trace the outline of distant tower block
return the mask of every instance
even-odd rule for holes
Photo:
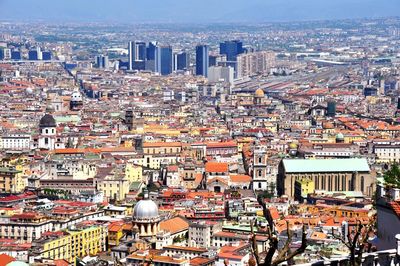
[[[327,107],[327,116],[334,117],[336,116],[336,102],[332,101],[329,101]]]

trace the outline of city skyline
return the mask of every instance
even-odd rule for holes
[[[372,0],[348,0],[328,1],[306,0],[301,1],[289,0],[283,2],[267,0],[268,1],[254,0],[244,4],[237,0],[230,1],[226,0],[218,1],[205,0],[200,2],[177,0],[153,1],[149,3],[137,1],[118,0],[111,3],[104,0],[96,1],[95,6],[93,1],[79,1],[75,0],[69,1],[62,0],[56,2],[48,0],[24,0],[20,1],[2,0],[0,4],[0,20],[23,21],[68,22],[84,22],[93,21],[130,23],[137,22],[151,22],[194,23],[198,24],[205,23],[228,22],[280,22],[345,19],[390,17],[400,15],[400,2],[395,0],[376,1]]]

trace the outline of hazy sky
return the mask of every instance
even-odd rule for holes
[[[371,18],[393,16],[400,16],[400,0],[0,0],[0,20],[18,20],[25,21],[34,20],[57,21],[108,21],[129,23],[134,22],[194,22],[200,23],[228,21],[245,22],[291,21],[304,20],[334,19],[351,18]]]

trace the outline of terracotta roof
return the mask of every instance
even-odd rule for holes
[[[229,141],[225,142],[212,142],[206,143],[208,149],[209,148],[218,148],[233,147],[237,147],[237,143],[234,141]]]
[[[205,166],[206,173],[207,172],[228,172],[228,163],[218,162],[207,162]]]
[[[270,207],[269,210],[273,219],[275,220],[279,218],[280,217],[279,214],[278,210],[274,207]]]
[[[160,222],[160,226],[161,230],[168,231],[172,234],[173,234],[186,230],[188,230],[189,226],[189,224],[186,219],[185,219],[181,217],[175,217],[171,219],[170,219]]]
[[[143,144],[144,149],[145,148],[152,147],[180,147],[183,145],[179,142],[147,142]]]
[[[230,175],[230,178],[231,182],[240,183],[246,183],[251,182],[252,178],[248,175]]]
[[[6,265],[10,263],[11,262],[15,261],[16,259],[8,255],[4,254],[0,254],[0,265]]]
[[[69,262],[65,260],[60,259],[58,260],[54,260],[54,265],[57,266],[68,266],[69,264]]]
[[[195,266],[210,265],[213,261],[213,259],[202,257],[196,257],[190,260],[190,264],[191,266]]]
[[[395,214],[400,218],[400,201],[392,201],[391,203],[390,201],[390,206],[391,206]]]

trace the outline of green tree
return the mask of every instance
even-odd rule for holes
[[[388,188],[400,188],[400,169],[398,165],[399,164],[394,163],[389,170],[387,170],[384,174],[385,187]]]

